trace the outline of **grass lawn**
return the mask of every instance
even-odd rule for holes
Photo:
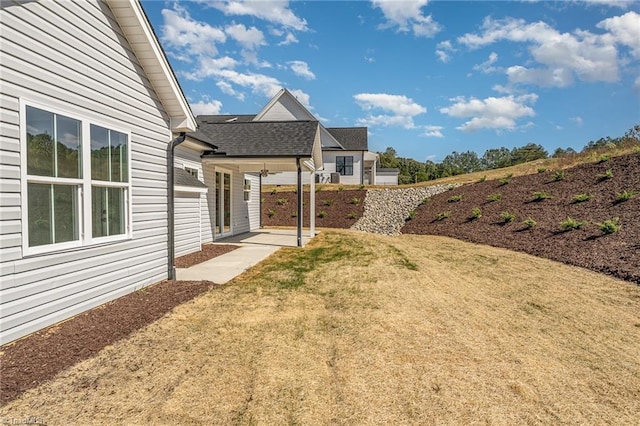
[[[180,306],[164,318],[59,375],[55,380],[25,393],[23,397],[1,408],[1,417],[22,418],[38,415],[50,424],[464,424],[474,423],[513,424],[637,424],[640,406],[640,287],[581,269],[506,250],[474,245],[442,237],[404,235],[396,238],[342,231],[325,231],[303,249],[284,249],[224,287]]]

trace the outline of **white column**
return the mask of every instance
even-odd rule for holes
[[[310,215],[310,236],[312,239],[315,235],[315,177],[315,171],[310,171],[310,209],[309,207]]]

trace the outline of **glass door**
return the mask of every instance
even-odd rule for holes
[[[231,174],[223,172],[216,172],[215,183],[216,194],[215,213],[216,224],[214,229],[218,237],[223,237],[231,234]]]

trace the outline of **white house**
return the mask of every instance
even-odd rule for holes
[[[0,343],[8,342],[147,285],[166,279],[172,266],[169,257],[169,206],[167,150],[176,134],[195,131],[197,125],[184,96],[141,7],[137,0],[87,0],[79,2],[44,1],[39,2],[1,3],[0,62]],[[176,198],[179,204],[193,192],[189,184]]]

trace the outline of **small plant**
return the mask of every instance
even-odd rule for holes
[[[356,197],[355,197],[351,199],[351,204],[358,205],[360,203],[360,199]]]
[[[342,192],[344,189],[344,187],[343,186],[339,186],[337,190],[338,192]]]
[[[449,184],[447,188],[448,191],[451,191],[455,189],[456,187],[457,186],[453,184]]]
[[[473,219],[477,219],[481,217],[482,217],[482,210],[478,207],[474,207],[472,210],[472,217]]]
[[[510,183],[510,178],[506,177],[502,177],[504,178],[499,179],[500,186],[502,186],[506,185]]]
[[[503,211],[500,215],[504,222],[505,223],[509,223],[514,221],[516,216],[514,215],[516,214],[507,211]]]
[[[271,191],[271,195],[275,195],[277,192],[277,188],[273,188]]]
[[[421,205],[429,203],[431,200],[431,198],[429,197],[425,198],[424,198],[421,203]]]
[[[582,194],[575,195],[572,202],[575,203],[585,202],[590,200],[594,197],[592,195],[585,193],[580,193]]]
[[[540,192],[534,192],[533,195],[533,201],[537,201],[535,202],[546,200],[544,199],[549,199],[553,198],[552,196],[547,193],[543,191],[538,191]]]
[[[299,189],[295,188],[293,189],[293,193],[297,194],[298,190]]]
[[[565,179],[565,174],[564,170],[557,170],[552,176],[553,180],[556,181],[561,181]]]
[[[408,220],[411,220],[415,218],[417,213],[416,214],[416,210],[411,210],[408,214]]]
[[[352,219],[357,219],[358,217],[357,213],[353,212],[350,212],[347,216],[347,218]]]
[[[268,214],[269,219],[270,218],[274,216],[275,216],[276,212],[274,211],[276,210],[270,209],[267,214]]]
[[[281,198],[277,200],[277,204],[279,205],[283,205],[287,203],[287,199]]]
[[[494,193],[496,194],[491,194],[487,196],[487,200],[491,202],[497,201],[501,199],[502,195],[499,193]]]
[[[333,204],[333,200],[323,200],[322,203],[325,206],[331,206]]]
[[[462,200],[463,196],[464,195],[453,195],[455,196],[451,196],[448,200],[448,202],[458,202]]]
[[[442,212],[437,214],[436,216],[436,220],[441,221],[449,217],[450,217],[451,212],[449,211],[445,211],[447,212]]]
[[[297,210],[293,212],[291,216],[295,218],[296,217],[298,216]]]
[[[541,167],[543,168],[538,168],[537,171],[539,173],[545,173],[547,170],[547,168],[545,168]]]
[[[486,181],[487,177],[485,174],[484,176],[477,180],[479,181],[476,182],[480,183]]]
[[[321,211],[316,215],[320,218],[323,218],[327,216],[327,213],[325,211]]]
[[[568,217],[564,220],[560,223],[560,224],[563,229],[563,230],[568,231],[578,229],[585,225],[588,222],[584,222],[578,221],[570,217]]]
[[[618,232],[621,228],[619,224],[619,218],[615,217],[617,218],[606,220],[601,223],[597,224],[600,230],[603,234],[610,234]]]
[[[536,222],[536,221],[529,217],[521,223],[526,227],[526,228],[531,229],[535,227],[537,223]]]
[[[599,174],[598,177],[601,181],[606,180],[613,178],[613,174],[612,169],[607,169],[604,174]]]
[[[319,185],[315,187],[315,191],[316,193],[322,190],[323,186],[321,185]]]
[[[616,195],[616,202],[619,203],[627,201],[637,194],[639,193],[635,191],[628,191],[624,190]]]
[[[600,157],[598,162],[601,163],[606,162],[610,160],[610,156],[605,154]]]
[[[364,184],[360,184],[359,186],[359,190],[363,190],[365,187],[365,185]]]

